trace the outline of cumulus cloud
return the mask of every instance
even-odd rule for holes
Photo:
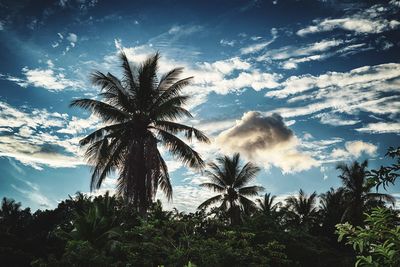
[[[355,140],[357,141],[352,141],[346,142],[344,148],[336,148],[332,150],[331,157],[336,160],[346,160],[352,158],[357,158],[359,157],[363,154],[371,156],[375,156],[375,155],[377,151],[377,146],[371,143],[366,142],[359,140]]]
[[[216,139],[217,143],[225,153],[230,153],[239,152],[249,160],[254,161],[268,168],[271,165],[281,168],[284,173],[296,172],[305,170],[318,165],[318,162],[309,155],[298,150],[299,141],[292,131],[285,124],[282,117],[276,113],[269,116],[265,116],[258,112],[251,111],[244,114],[242,118],[236,122],[236,125],[220,133]]]

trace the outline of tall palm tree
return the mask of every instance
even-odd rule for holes
[[[266,193],[262,199],[257,199],[257,201],[260,207],[260,210],[265,214],[269,216],[274,213],[276,212],[277,208],[279,208],[280,207],[282,203],[280,202],[274,203],[276,196],[272,195],[270,194],[272,193]]]
[[[347,201],[347,205],[344,216],[344,219],[349,221],[354,225],[361,225],[363,220],[363,213],[366,207],[374,203],[383,201],[395,204],[395,199],[390,195],[376,192],[372,193],[371,191],[374,185],[367,182],[367,171],[368,163],[365,159],[361,164],[355,160],[350,166],[343,163],[337,165],[337,169],[341,171],[339,178],[341,179],[345,192]]]
[[[317,195],[315,191],[311,195],[307,195],[301,188],[297,196],[291,196],[285,199],[286,204],[284,208],[289,222],[292,224],[304,227],[309,228],[316,217],[318,213],[316,205]]]
[[[264,188],[260,186],[248,186],[246,185],[255,178],[260,169],[248,161],[242,168],[240,165],[240,156],[237,152],[232,158],[225,156],[217,158],[218,165],[214,163],[209,163],[209,170],[206,170],[206,174],[211,181],[199,185],[213,190],[219,194],[203,202],[197,209],[204,209],[216,203],[221,203],[220,208],[226,212],[230,218],[231,224],[236,225],[240,223],[241,219],[241,212],[247,213],[255,209],[256,207],[255,203],[247,197],[257,196],[259,192],[264,190]]]
[[[119,174],[117,191],[138,209],[141,214],[145,213],[153,199],[159,186],[168,198],[172,199],[172,189],[167,166],[158,149],[158,144],[162,144],[174,156],[190,167],[202,168],[204,163],[199,154],[176,135],[182,133],[190,141],[193,137],[202,142],[208,142],[208,138],[200,131],[190,126],[174,122],[177,118],[191,117],[190,112],[183,107],[190,97],[181,93],[182,88],[188,85],[192,77],[179,79],[183,68],[175,68],[159,78],[157,76],[159,53],[152,55],[139,66],[132,66],[124,52],[120,52],[120,57],[123,75],[121,80],[109,73],[105,74],[98,71],[92,74],[92,83],[101,88],[100,96],[104,101],[92,99],[79,99],[72,101],[71,106],[80,107],[90,111],[100,117],[106,125],[90,134],[80,141],[81,146],[88,145],[85,154],[89,164],[93,166],[91,181],[91,189],[99,189],[108,174],[116,170]]]

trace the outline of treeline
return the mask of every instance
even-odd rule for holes
[[[366,162],[362,163],[355,162],[348,165],[340,165],[342,186],[321,194],[300,192],[282,202],[275,201],[275,197],[268,193],[258,200],[255,209],[238,209],[240,219],[234,223],[229,208],[221,206],[200,209],[194,213],[182,213],[177,210],[169,211],[163,210],[161,202],[152,203],[146,215],[139,214],[132,204],[121,198],[107,194],[93,198],[79,193],[61,202],[55,210],[39,210],[32,214],[29,208],[22,209],[21,204],[4,197],[0,211],[0,261],[2,266],[221,266],[352,266],[357,262],[360,266],[400,266],[400,225],[399,212],[392,207],[393,197],[375,192],[376,186],[392,184],[398,176],[399,162],[376,170],[368,171]],[[390,151],[392,156],[398,158],[400,149]]]

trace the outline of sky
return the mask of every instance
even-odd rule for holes
[[[213,161],[219,156],[240,152],[243,160],[255,162],[262,170],[254,182],[282,199],[303,189],[309,193],[323,193],[331,187],[341,186],[336,164],[369,159],[369,169],[392,162],[385,157],[386,149],[400,144],[400,1],[294,1],[290,0],[256,1],[219,0],[213,1],[162,1],[40,0],[0,1],[0,195],[15,199],[33,210],[55,208],[57,203],[78,191],[95,195],[114,190],[116,173],[107,178],[99,191],[89,192],[90,170],[82,156],[84,151],[77,143],[81,138],[102,125],[98,118],[84,111],[68,107],[71,100],[84,97],[95,98],[100,90],[90,84],[90,73],[97,70],[121,76],[117,52],[123,50],[133,64],[138,64],[158,50],[161,55],[159,70],[160,75],[175,67],[184,67],[182,78],[194,76],[193,83],[183,91],[192,97],[188,107],[194,118],[181,121],[204,131],[211,139],[211,144],[191,143],[207,162]],[[197,186],[206,180],[203,174],[187,168],[160,147],[169,167],[173,188],[173,202],[168,203],[162,194],[157,195],[167,208],[175,207],[183,211],[194,211],[201,202],[214,194]],[[400,200],[399,182],[388,191]]]

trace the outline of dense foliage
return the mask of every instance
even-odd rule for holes
[[[398,266],[400,222],[399,213],[383,201],[392,199],[384,195],[381,201],[372,201],[377,195],[365,199],[361,206],[364,214],[358,227],[349,224],[357,214],[346,212],[355,200],[371,194],[369,182],[366,178],[367,170],[363,169],[365,173],[360,175],[360,164],[354,163],[350,165],[341,165],[343,170],[341,176],[343,187],[332,189],[318,197],[317,193],[307,194],[302,190],[296,195],[288,197],[283,203],[275,201],[275,197],[269,194],[257,200],[258,205],[254,210],[240,209],[241,223],[233,223],[229,210],[218,206],[210,209],[200,209],[194,213],[183,213],[176,210],[166,212],[159,201],[152,203],[146,216],[139,214],[133,203],[127,202],[121,197],[106,195],[91,197],[79,193],[75,196],[61,202],[55,210],[39,210],[32,214],[30,210],[21,208],[21,204],[6,198],[2,201],[0,211],[0,261],[5,266],[279,266],[353,266],[357,263],[361,266]],[[357,173],[357,181],[363,180],[357,192],[352,191],[351,173]],[[220,162],[232,163],[233,157]],[[213,183],[220,181],[214,178]],[[338,230],[335,234],[335,224]],[[252,169],[252,173],[259,169]]]

